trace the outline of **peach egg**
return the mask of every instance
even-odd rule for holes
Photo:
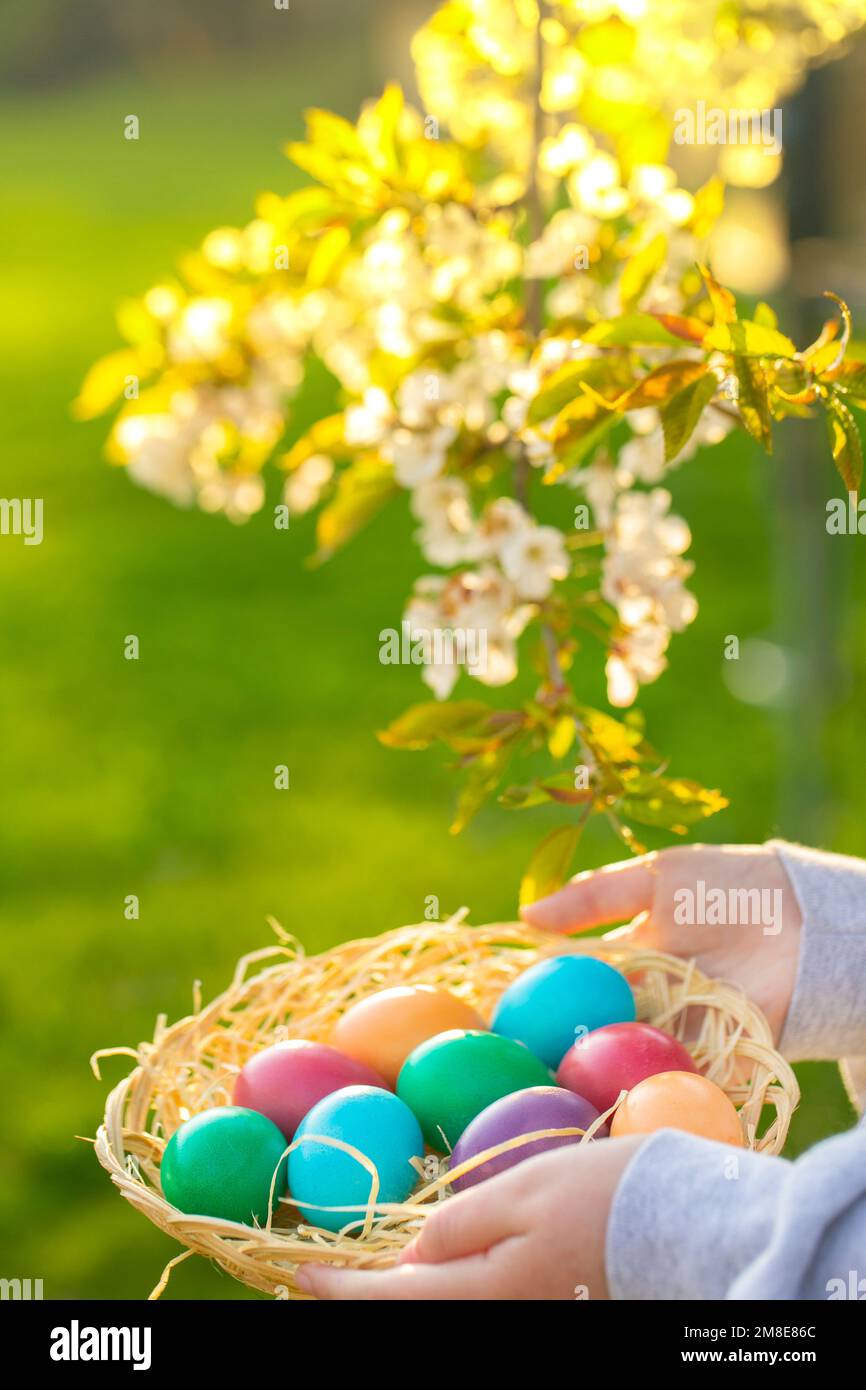
[[[736,1109],[724,1091],[702,1075],[680,1071],[670,1071],[650,1075],[632,1088],[617,1109],[610,1126],[610,1133],[613,1138],[628,1134],[647,1133],[666,1128],[672,1128],[737,1146],[743,1146],[743,1135]]]
[[[455,1030],[485,1030],[486,1024],[472,1007],[446,990],[427,985],[393,987],[369,996],[352,1005],[340,1019],[334,1030],[332,1042],[339,1050],[372,1068],[393,1087],[404,1061],[419,1044],[440,1033]]]

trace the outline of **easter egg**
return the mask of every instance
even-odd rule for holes
[[[490,1104],[508,1094],[534,1086],[551,1084],[551,1074],[542,1062],[518,1042],[493,1033],[474,1030],[450,1030],[419,1045],[406,1060],[398,1076],[397,1093],[417,1117],[428,1143],[440,1151],[453,1147],[472,1120]]]
[[[482,1030],[487,1025],[472,1007],[445,990],[428,985],[392,987],[367,997],[350,1007],[337,1023],[333,1035],[334,1046],[378,1071],[393,1087],[403,1063],[416,1046],[439,1033],[455,1029]]]
[[[613,1023],[634,1021],[636,1012],[633,994],[625,978],[608,964],[590,956],[564,955],[541,960],[527,970],[506,989],[495,1010],[491,1026],[495,1032],[523,1043],[551,1068],[556,1068],[579,1034]]]
[[[242,1068],[235,1082],[234,1099],[236,1104],[258,1111],[272,1120],[288,1140],[292,1139],[299,1124],[310,1109],[327,1095],[351,1085],[385,1086],[385,1080],[369,1067],[327,1045],[304,1040],[291,1040],[275,1044],[254,1055]]]
[[[452,1171],[460,1164],[486,1150],[522,1135],[549,1129],[588,1129],[599,1113],[587,1100],[567,1090],[548,1085],[529,1088],[503,1097],[487,1107],[469,1124],[454,1147],[449,1166]],[[537,1154],[580,1141],[580,1134],[539,1139],[515,1148],[487,1161],[453,1180],[454,1190],[460,1191],[496,1175]],[[607,1136],[607,1126],[601,1126],[597,1134]]]
[[[404,1102],[387,1090],[369,1086],[352,1086],[324,1098],[307,1113],[294,1136],[297,1147],[290,1153],[288,1172],[290,1194],[304,1221],[334,1232],[364,1218],[374,1183],[371,1172],[354,1156],[338,1147],[320,1142],[321,1138],[339,1140],[358,1150],[375,1165],[379,1181],[378,1202],[395,1203],[404,1202],[420,1179],[410,1160],[423,1157],[424,1145],[418,1122]],[[336,1207],[353,1209],[337,1211],[323,1209]]]
[[[160,1175],[163,1194],[170,1203],[184,1213],[215,1217],[246,1224],[264,1226],[268,1220],[272,1182],[274,1207],[286,1189],[286,1138],[269,1118],[250,1109],[230,1106],[203,1111],[181,1126],[171,1137],[162,1156]]]
[[[611,1136],[616,1137],[628,1134],[647,1133],[666,1128],[673,1128],[737,1146],[743,1146],[742,1130],[735,1107],[725,1093],[715,1084],[699,1074],[681,1071],[654,1074],[639,1082],[618,1107],[611,1123]]]
[[[608,1025],[597,1029],[580,1038],[564,1056],[557,1072],[557,1084],[586,1098],[602,1112],[609,1110],[616,1102],[621,1090],[630,1090],[648,1076],[667,1071],[696,1072],[697,1068],[685,1047],[669,1035],[645,1023],[628,1022]]]

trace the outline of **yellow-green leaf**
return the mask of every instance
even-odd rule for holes
[[[426,749],[439,738],[449,742],[451,736],[476,726],[490,715],[491,710],[489,706],[480,701],[463,700],[447,702],[429,701],[410,707],[378,735],[380,742],[389,747],[410,750]]]
[[[636,764],[653,756],[653,750],[644,742],[642,729],[635,724],[620,721],[605,713],[590,707],[578,706],[577,713],[582,727],[583,737],[597,757],[614,764]]]
[[[310,289],[322,287],[328,280],[334,268],[351,242],[351,234],[347,226],[337,225],[324,232],[318,240],[307,269],[306,282]]]
[[[392,468],[380,460],[373,458],[361,458],[340,475],[336,496],[318,515],[316,530],[318,549],[315,559],[319,562],[329,557],[357,533],[380,509],[396,490]]]
[[[559,889],[565,880],[579,841],[582,827],[580,822],[553,830],[537,847],[524,874],[519,891],[519,903],[521,907],[529,905]]]
[[[734,355],[791,358],[796,357],[796,348],[791,340],[776,330],[753,321],[743,319],[735,322],[715,325],[708,330],[703,340],[704,348],[712,348]]]
[[[848,492],[859,493],[863,474],[863,457],[862,446],[856,423],[850,409],[839,397],[834,395],[826,400],[827,413],[825,417],[834,461]]]
[[[662,232],[654,237],[629,260],[621,276],[619,285],[620,299],[624,311],[628,311],[635,306],[644,293],[654,277],[665,263],[668,244],[667,238]]]
[[[576,735],[576,726],[573,716],[564,716],[557,720],[548,738],[548,750],[553,758],[558,760],[565,757],[571,747]]]
[[[623,400],[621,409],[629,410],[652,406],[660,407],[693,382],[706,375],[707,369],[705,362],[689,360],[674,360],[657,367],[635,385]]]
[[[757,304],[754,313],[754,322],[760,326],[772,329],[778,328],[778,318],[775,312],[769,305],[762,301]]]
[[[158,366],[162,358],[161,348],[154,344],[148,352],[147,347],[122,349],[100,359],[90,369],[71,408],[74,416],[80,420],[89,420],[103,413],[122,395],[129,380],[133,377],[139,382]]]
[[[729,324],[737,321],[737,306],[735,297],[729,290],[719,284],[707,266],[699,265],[699,270],[712,306],[715,324]]]
[[[685,779],[674,779],[648,774],[627,775],[626,794],[619,805],[624,816],[641,824],[666,829],[679,834],[686,834],[689,827],[719,812],[730,803],[718,790],[710,790],[693,781]]]
[[[341,448],[344,438],[344,415],[341,413],[319,419],[288,451],[277,458],[278,466],[288,471],[293,471],[315,454],[322,453],[329,454]]]

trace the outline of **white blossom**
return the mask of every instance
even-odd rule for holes
[[[514,584],[521,598],[540,602],[549,595],[556,580],[564,579],[570,570],[563,534],[552,526],[533,526],[518,529],[505,539],[500,550],[501,561],[505,574]]]

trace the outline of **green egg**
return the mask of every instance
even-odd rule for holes
[[[269,1216],[271,1189],[273,1181],[273,1204],[286,1193],[286,1159],[282,1157],[288,1142],[274,1123],[264,1115],[242,1107],[228,1106],[203,1111],[181,1126],[170,1139],[163,1154],[160,1170],[161,1185],[166,1199],[182,1212],[215,1217],[246,1224],[264,1226]]]
[[[514,1040],[485,1031],[452,1030],[437,1035],[416,1047],[406,1060],[398,1076],[397,1094],[414,1113],[429,1144],[440,1152],[454,1146],[469,1123],[488,1105],[513,1092],[536,1086],[553,1084],[551,1074],[547,1067],[524,1046]]]

